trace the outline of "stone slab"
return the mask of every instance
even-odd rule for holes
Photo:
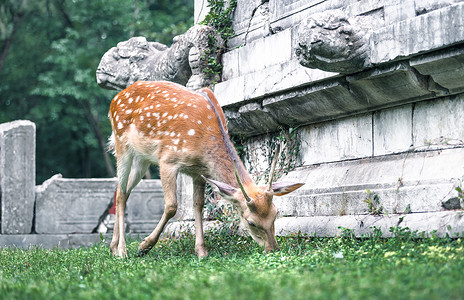
[[[443,210],[442,203],[457,196],[455,189],[464,176],[464,165],[456,162],[464,162],[464,148],[458,148],[445,150],[400,154],[332,163],[328,163],[299,168],[285,175],[281,180],[302,182],[306,184],[296,191],[285,196],[274,198],[274,202],[282,216],[331,216],[353,214],[365,214],[369,212],[368,205],[364,202],[369,196],[365,190],[370,190],[372,195],[377,194],[379,198],[379,203],[387,213],[402,212],[408,209],[414,212],[431,212]]]
[[[375,156],[408,151],[411,147],[413,143],[412,127],[413,109],[413,104],[402,106],[384,110],[377,111],[373,115],[373,153]]]
[[[2,234],[15,234],[30,233],[32,229],[35,193],[35,124],[29,121],[20,120],[12,122],[0,124],[0,226]]]
[[[36,211],[36,221],[35,228],[37,233],[44,234],[91,233],[97,226],[100,218],[112,203],[114,192],[117,186],[116,178],[106,179],[64,179],[60,175],[53,177],[37,188]],[[163,212],[164,206],[160,180],[143,180],[132,192],[127,203],[126,214],[126,230],[132,232],[146,232],[154,229]]]
[[[340,236],[344,228],[353,230],[353,233],[358,237],[367,236],[373,233],[373,227],[379,228],[385,238],[394,236],[390,231],[391,227],[409,228],[411,232],[417,231],[418,234],[422,233],[426,237],[431,237],[433,234],[439,237],[464,237],[464,215],[463,211],[451,211],[449,212],[417,213],[409,214],[400,214],[384,216],[361,215],[345,216],[323,217],[288,217],[276,219],[275,230],[277,236],[285,236],[290,234],[299,232],[311,236]]]
[[[89,247],[94,245],[101,241],[100,234],[24,234],[22,235],[0,235],[0,248],[9,247],[13,247],[27,249],[31,247],[38,247],[46,249],[52,249],[56,248],[61,249],[74,249],[82,247]],[[111,239],[108,235],[104,235],[108,238]]]
[[[437,50],[444,47],[451,46],[464,41],[464,3],[458,3],[434,11],[381,28],[373,32],[370,41],[370,46],[371,52],[369,56],[372,64],[379,64],[409,57],[427,51]]]
[[[360,110],[365,99],[361,99],[361,103],[351,92],[343,79],[333,79],[309,86],[295,89],[289,92],[265,98],[262,104],[279,123],[294,127],[303,124],[318,122],[325,120],[329,117],[332,118],[343,116],[349,111]]]
[[[253,100],[285,91],[294,89],[306,85],[310,82],[315,83],[338,76],[338,74],[332,72],[328,72],[316,69],[311,69],[301,66],[296,59],[291,59],[290,61],[279,64],[268,66],[266,69],[231,78],[215,85],[214,91],[222,107],[243,105],[248,100]],[[223,58],[226,66],[226,61],[234,59],[232,56],[224,56]],[[232,70],[228,74],[237,74]],[[232,69],[232,65],[228,67]]]
[[[340,119],[334,121],[314,124],[303,127],[300,131],[300,136],[302,143],[300,151],[302,155],[301,161],[306,165],[360,158],[372,156],[372,114],[365,114],[363,115]]]
[[[412,58],[409,64],[421,74],[431,76],[434,82],[447,89],[453,94],[464,91],[464,45],[460,45],[449,49],[435,52],[427,55],[423,55],[419,57]]]
[[[276,30],[280,29],[280,30],[289,28],[296,25],[302,20],[309,17],[313,14],[332,9],[342,8],[347,1],[341,0],[298,0],[290,1],[270,0],[269,8],[270,12],[270,26]]]
[[[398,63],[366,71],[353,75],[347,77],[351,90],[359,97],[364,98],[370,107],[381,106],[390,106],[400,103],[417,101],[423,99],[429,99],[435,96],[435,92],[429,89],[428,80],[419,74],[418,74],[405,63]]]
[[[284,30],[286,31],[279,32],[270,36],[262,38],[237,49],[238,53],[238,68],[239,76],[263,70],[273,65],[279,65],[292,59],[292,49],[291,30]]]
[[[164,211],[164,196],[161,183],[161,180],[142,180],[131,193],[128,202],[126,211],[127,213],[127,227],[126,231],[132,233],[144,233],[153,231],[161,218]]]
[[[434,100],[421,102],[415,105],[413,119],[413,142],[415,148],[425,148],[427,149],[451,147],[464,145],[464,116],[464,94],[457,94],[459,95],[449,96]]]

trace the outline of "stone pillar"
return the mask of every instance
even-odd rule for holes
[[[35,124],[29,121],[20,120],[12,122],[0,124],[0,198],[1,234],[20,234],[31,233],[35,196]]]

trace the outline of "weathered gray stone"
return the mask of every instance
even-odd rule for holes
[[[75,233],[90,233],[94,230],[98,223],[99,218],[112,201],[117,184],[115,179],[66,179],[61,177],[61,175],[55,175],[37,188],[36,195],[36,222],[35,226],[36,232],[40,234]]]
[[[120,42],[117,46],[110,49],[103,57],[97,69],[97,83],[104,88],[120,90],[125,88],[138,80],[166,80],[179,83],[195,89],[211,85],[220,78],[213,78],[203,72],[207,64],[206,56],[218,60],[218,48],[222,47],[223,42],[212,27],[201,25],[196,25],[188,30],[185,34],[175,37],[173,45],[169,47],[156,42],[147,42],[144,37],[136,37],[124,42]]]
[[[391,106],[395,104],[417,101],[423,99],[430,99],[435,95],[434,91],[429,89],[429,84],[427,78],[416,73],[405,62],[396,64],[359,73],[355,75],[346,76],[350,84],[350,89],[360,97],[364,97],[371,107],[380,106]]]
[[[436,52],[430,54],[417,57],[411,59],[410,65],[422,75],[428,75],[432,77],[433,81],[453,94],[464,91],[464,46],[456,46],[454,48]]]
[[[464,41],[464,3],[458,3],[420,16],[402,21],[379,29],[373,32],[371,36],[370,47],[370,59],[372,64],[378,64],[400,59],[406,58],[424,51],[428,51],[437,50],[443,47],[450,46]]]
[[[369,42],[369,28],[372,23],[366,21],[371,19],[365,16],[363,17],[350,18],[341,10],[330,10],[315,14],[300,24],[298,30],[297,45],[295,51],[300,63],[305,67],[316,68],[332,72],[347,73],[356,72],[370,65],[368,58]]]
[[[127,206],[127,227],[126,231],[133,233],[144,233],[153,231],[161,218],[164,211],[164,196],[160,180],[142,180],[131,193]]]
[[[218,100],[222,106],[235,106],[249,100],[259,99],[263,96],[273,95],[273,94],[303,86],[310,82],[315,83],[333,77],[338,74],[315,69],[311,69],[301,66],[295,58],[285,63],[267,66],[266,69],[242,75],[216,84],[214,88],[215,94],[219,95]]]
[[[373,153],[375,156],[408,151],[411,147],[413,143],[412,138],[412,125],[413,105],[406,105],[390,109],[381,110],[374,113],[373,128]]]
[[[191,177],[183,174],[179,174],[177,178],[177,191],[178,209],[175,218],[179,220],[185,221],[194,219],[193,214],[193,182]]]
[[[255,41],[237,49],[238,53],[239,65],[238,64],[239,75],[249,74],[258,71],[263,70],[273,65],[277,65],[289,61],[292,57],[292,51],[291,30],[286,30],[256,41]]]
[[[274,202],[280,213],[285,216],[309,216],[357,214],[369,214],[368,206],[364,201],[369,197],[365,190],[370,190],[372,194],[377,194],[385,213],[403,212],[409,207],[412,212],[430,212],[442,210],[442,202],[457,196],[455,187],[464,175],[464,165],[456,162],[464,161],[464,148],[384,156],[304,167],[291,172],[281,180],[305,182],[304,186],[294,192],[282,197],[275,197]]]
[[[29,121],[16,121],[7,123],[0,124],[0,226],[2,234],[15,234],[30,233],[32,228],[35,192],[35,124]]]
[[[231,110],[225,110],[225,114],[228,120],[229,132],[230,132],[236,135],[250,136],[262,133],[263,132],[270,128],[277,128],[280,124],[274,120],[267,109],[256,103],[251,103],[240,107],[238,112]]]
[[[288,1],[270,0],[270,26],[273,31],[283,30],[289,28],[313,15],[324,11],[343,8],[347,4],[345,0],[304,0]]]
[[[384,237],[392,237],[394,233],[390,232],[390,228],[409,228],[411,232],[417,231],[418,234],[427,237],[431,236],[432,233],[439,237],[446,237],[447,235],[453,237],[464,237],[464,216],[463,212],[435,212],[433,213],[419,213],[381,216],[361,215],[345,216],[323,217],[316,216],[312,217],[289,217],[277,219],[275,224],[276,230],[276,235],[283,236],[298,232],[312,236],[340,236],[345,228],[353,230],[354,234],[359,237],[373,234],[373,227],[380,229]]]
[[[43,234],[84,233],[90,233],[96,229],[100,218],[108,207],[112,203],[114,192],[117,186],[116,178],[106,179],[64,179],[59,175],[53,177],[37,188],[36,207],[36,233]],[[160,218],[164,208],[163,197],[159,180],[142,180],[132,192],[127,203],[126,216],[126,230],[132,232],[145,232],[153,230]]]
[[[416,16],[415,12],[416,2],[422,2],[422,0],[417,1],[415,0],[402,0],[388,1],[384,1],[383,9],[381,9],[384,16],[384,25],[388,25],[392,24],[408,19],[413,18]]]
[[[14,235],[0,235],[0,244],[3,247],[14,247],[26,249],[32,247],[38,247],[46,249],[52,249],[56,248],[61,249],[75,249],[81,247],[87,247],[92,246],[101,241],[100,234],[27,234],[19,235]],[[107,239],[112,237],[106,236]]]
[[[353,94],[348,88],[346,84],[343,80],[336,79],[329,81],[293,90],[286,93],[266,98],[263,101],[263,105],[278,122],[292,127],[307,123],[319,122],[325,120],[329,117],[333,118],[346,115],[351,111],[356,111],[367,104],[365,99],[355,98]]]
[[[420,149],[428,149],[460,146],[464,145],[464,116],[464,94],[452,96],[446,97],[440,99],[418,103],[415,105],[412,131],[413,129],[414,147]]]
[[[232,27],[236,36],[230,39],[228,43],[230,48],[246,45],[246,44],[264,36],[271,34],[271,29],[269,23],[269,5],[268,1],[256,0],[251,1],[247,0],[238,0],[234,14],[232,16]]]
[[[369,114],[341,119],[335,121],[315,124],[304,127],[301,131],[302,146],[300,150],[302,154],[302,161],[309,165],[325,162],[341,161],[342,160],[360,158],[372,156],[372,116]]]

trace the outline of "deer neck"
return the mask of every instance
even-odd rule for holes
[[[235,188],[239,188],[235,175],[234,170],[234,160],[236,163],[237,169],[240,179],[244,186],[254,185],[253,181],[250,174],[248,173],[239,157],[235,151],[235,149],[230,149],[233,150],[226,154],[222,153],[223,154],[214,153],[209,161],[209,171],[212,178],[216,180],[227,184]]]

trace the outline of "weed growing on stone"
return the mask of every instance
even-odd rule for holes
[[[187,233],[178,238],[161,240],[146,257],[136,257],[138,241],[128,240],[128,259],[120,259],[112,256],[105,241],[92,247],[71,250],[46,250],[34,247],[26,250],[10,248],[0,249],[0,299],[7,299],[182,299],[406,299],[460,299],[464,293],[464,247],[462,239],[423,238],[406,228],[395,228],[394,238],[383,238],[379,229],[373,228],[372,234],[357,239],[347,228],[339,237],[329,238],[312,237],[300,233],[278,239],[281,250],[277,252],[267,253],[248,237],[230,234],[221,229],[206,233],[206,241],[210,255],[204,259],[198,259],[194,253],[195,236]]]
[[[376,215],[380,215],[384,213],[384,207],[380,204],[380,200],[378,195],[376,193],[372,193],[368,188],[366,191],[367,197],[364,201],[368,206],[368,210],[369,214]]]

